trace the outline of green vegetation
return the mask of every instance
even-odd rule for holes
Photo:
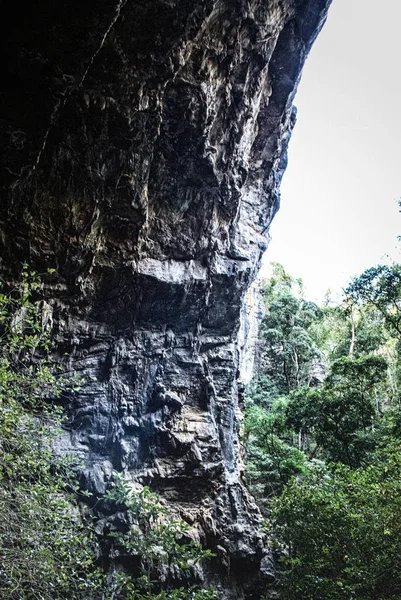
[[[285,488],[282,495],[273,505],[273,521],[274,535],[282,549],[287,548],[289,553],[282,561],[282,583],[284,590],[283,597],[289,600],[301,599],[342,600],[353,598],[383,600],[401,598],[401,579],[400,575],[401,559],[401,445],[392,445],[377,454],[371,464],[364,468],[352,469],[339,463],[310,470],[304,478],[293,479]]]
[[[44,308],[32,301],[32,293],[40,286],[37,275],[24,270],[22,285],[8,293],[0,293],[0,328],[1,334],[0,379],[0,586],[4,600],[27,600],[33,598],[87,598],[96,590],[98,574],[95,565],[94,539],[90,530],[81,521],[71,490],[73,483],[71,471],[66,461],[54,459],[50,443],[61,422],[60,411],[44,402],[47,396],[57,397],[63,389],[74,387],[80,383],[76,380],[59,377],[46,356],[50,346],[49,332],[46,328]]]
[[[210,600],[216,597],[213,590],[203,590],[189,584],[190,578],[185,576],[198,562],[212,555],[190,539],[188,525],[181,520],[173,519],[161,502],[150,490],[135,491],[122,477],[115,474],[113,487],[104,498],[108,513],[124,514],[125,525],[105,536],[96,536],[93,518],[82,516],[77,499],[78,486],[71,461],[53,456],[52,443],[62,423],[61,411],[49,399],[57,400],[62,392],[76,389],[82,382],[75,377],[62,377],[48,358],[50,347],[50,318],[46,305],[33,299],[40,286],[38,275],[25,267],[21,284],[15,289],[0,292],[0,585],[2,600]],[[129,567],[123,567],[128,558]]]
[[[209,550],[204,550],[188,536],[190,528],[183,520],[173,518],[157,496],[145,487],[139,492],[134,490],[132,484],[115,474],[115,487],[106,493],[105,498],[128,511],[129,525],[124,532],[111,532],[110,537],[113,541],[109,552],[110,556],[126,555],[137,558],[134,575],[122,571],[114,573],[112,587],[112,597],[140,600],[212,600],[217,597],[213,590],[205,590],[193,585],[183,584],[181,580],[186,571],[190,579],[194,565],[213,556]],[[163,577],[161,582],[160,573]]]
[[[283,600],[385,600],[401,598],[401,495],[401,407],[400,403],[401,295],[401,265],[381,266],[370,269],[350,282],[341,305],[317,307],[303,299],[302,285],[287,274],[282,267],[274,265],[272,278],[265,286],[266,314],[262,327],[263,352],[261,372],[249,388],[244,433],[247,452],[247,473],[248,481],[267,517],[270,538],[277,551],[279,578]]]

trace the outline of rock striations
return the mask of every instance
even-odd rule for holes
[[[213,549],[217,557],[204,576],[220,588],[220,598],[257,598],[257,584],[272,579],[272,566],[261,535],[259,513],[241,481],[240,408],[243,386],[249,376],[259,303],[255,281],[271,221],[278,208],[280,180],[286,165],[286,149],[295,118],[292,102],[305,58],[324,21],[331,0],[72,0],[63,2],[39,0],[21,12],[16,2],[2,22],[1,42],[7,63],[1,100],[0,134],[2,147],[0,221],[0,255],[3,276],[15,276],[25,261],[43,273],[48,266],[56,269],[56,275],[45,279],[45,295],[52,310],[57,351],[66,368],[87,373],[84,389],[67,400],[68,422],[59,446],[83,459],[82,480],[87,489],[100,496],[107,486],[113,468],[154,489],[193,526],[193,535]]]

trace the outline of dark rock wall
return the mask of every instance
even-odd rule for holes
[[[242,484],[239,436],[239,403],[252,354],[257,295],[253,286],[267,239],[268,229],[279,203],[279,184],[286,165],[286,148],[295,119],[292,101],[305,58],[325,18],[330,0],[94,0],[62,2],[39,0],[22,12],[16,2],[3,17],[1,39],[7,68],[3,78],[0,117],[1,148],[0,255],[3,275],[16,275],[25,261],[40,271],[55,267],[56,275],[45,279],[45,293],[51,305],[59,356],[69,353],[65,368],[86,372],[87,385],[67,402],[69,422],[59,446],[84,458],[83,479],[87,488],[99,495],[105,490],[112,468],[128,472],[132,477],[160,492],[193,526],[194,536],[213,547],[219,557],[208,578],[222,585],[221,598],[249,596],[262,558],[262,569],[269,580],[270,567],[259,529],[260,515]]]

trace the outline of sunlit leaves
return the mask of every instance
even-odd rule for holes
[[[378,309],[382,314],[389,329],[397,336],[401,336],[401,265],[395,264],[390,266],[386,265],[379,265],[368,269],[358,277],[354,278],[346,289],[346,294],[350,297],[358,304],[372,305]]]

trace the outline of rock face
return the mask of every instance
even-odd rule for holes
[[[218,554],[206,578],[220,587],[220,598],[257,598],[257,582],[265,587],[273,572],[259,529],[260,515],[242,483],[239,432],[241,395],[251,364],[258,296],[253,288],[269,226],[279,204],[279,185],[286,162],[286,149],[295,117],[292,101],[304,61],[326,15],[330,0],[94,0],[62,2],[39,0],[21,15],[17,4],[3,21],[1,38],[8,65],[2,97],[0,132],[2,149],[0,229],[2,275],[15,276],[25,261],[40,271],[55,267],[56,275],[45,279],[45,294],[52,309],[58,353],[68,369],[86,372],[87,383],[79,393],[67,400],[69,423],[59,445],[83,458],[82,484],[98,495],[104,493],[114,467],[158,491],[193,527],[194,534]]]

